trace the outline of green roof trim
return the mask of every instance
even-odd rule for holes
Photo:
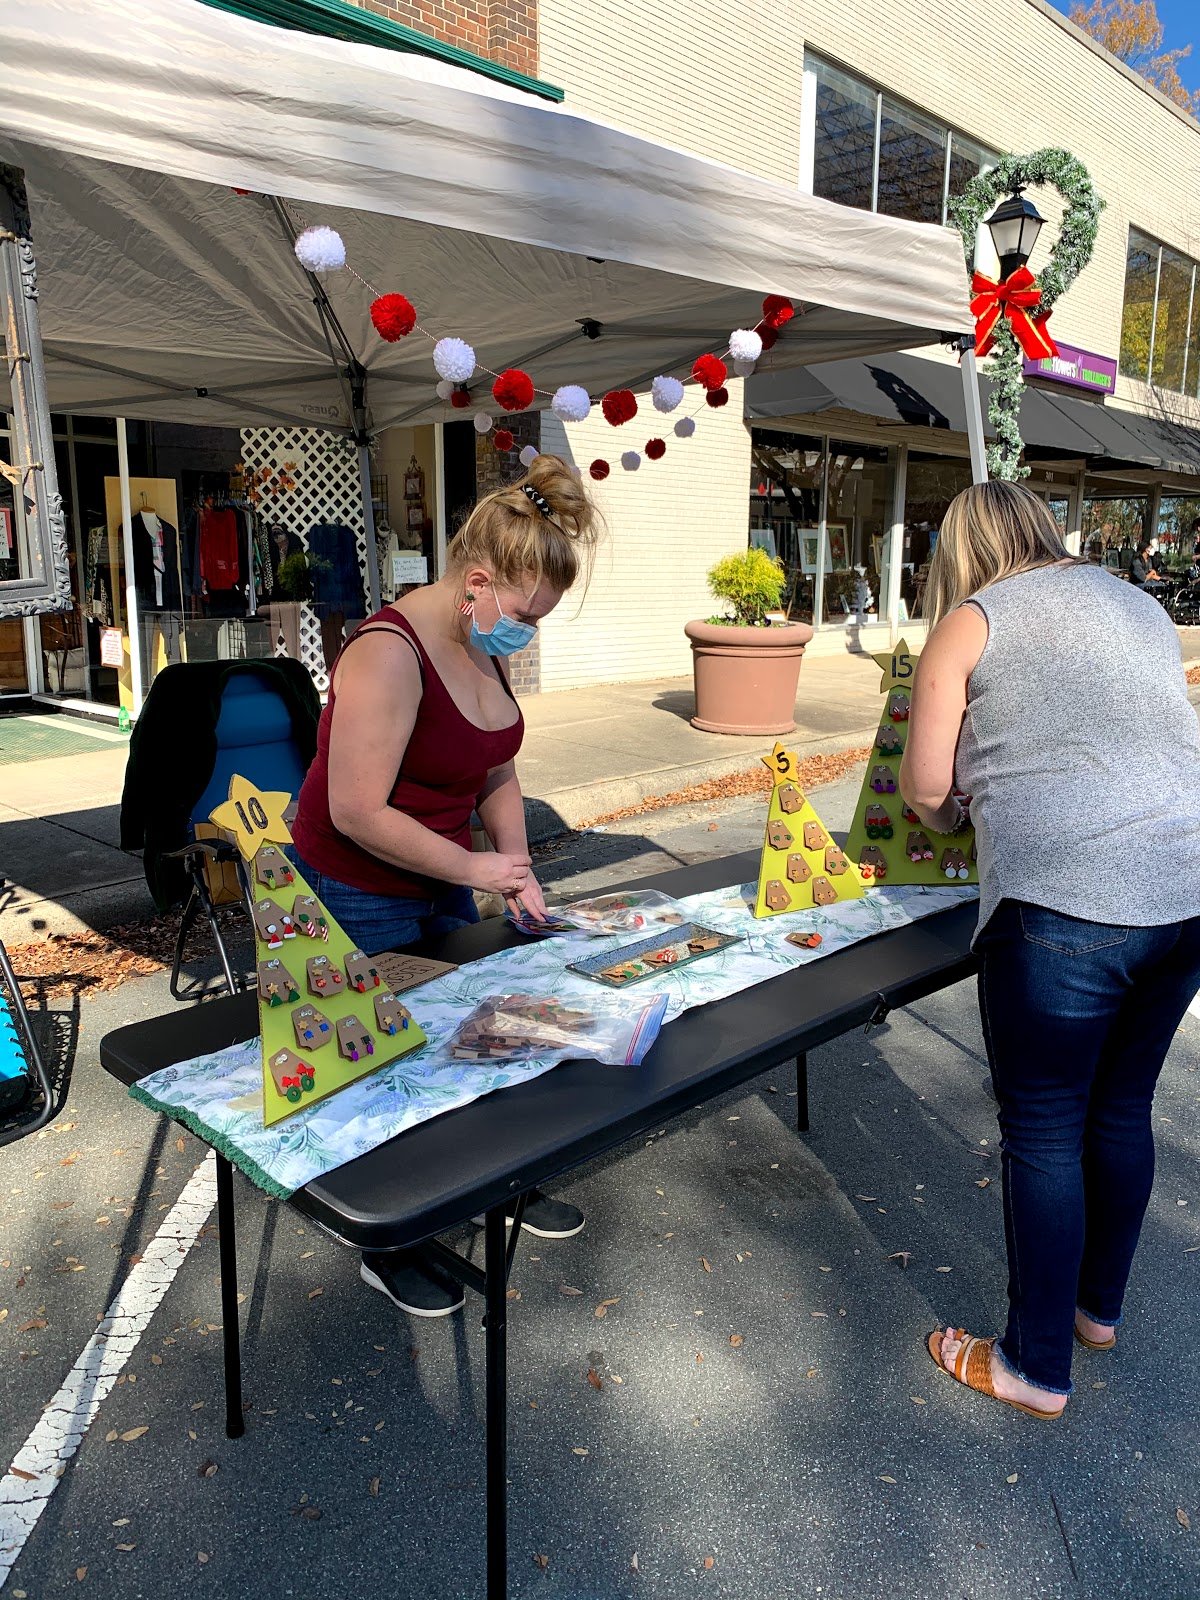
[[[206,4],[248,19],[296,31],[428,56],[466,69],[559,104],[565,98],[564,90],[454,46],[442,42],[419,31],[342,0],[200,0]]]

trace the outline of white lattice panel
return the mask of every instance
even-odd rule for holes
[[[265,492],[257,507],[266,521],[279,523],[308,546],[308,530],[317,523],[339,523],[353,530],[365,610],[369,607],[366,579],[366,535],[358,454],[354,444],[342,436],[319,430],[299,428],[246,428],[241,430],[243,463],[249,471],[265,468],[275,471],[292,462],[293,487],[277,495]],[[328,687],[320,625],[314,609],[306,603],[300,611],[301,659],[308,668],[319,691]],[[278,654],[284,654],[281,635],[275,646]]]

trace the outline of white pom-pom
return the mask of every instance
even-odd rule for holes
[[[621,465],[627,471],[636,471],[640,467],[642,458],[639,452],[630,450],[623,453],[621,457]]]
[[[733,369],[736,376],[744,378],[749,376],[755,371],[756,363],[754,360],[744,359],[746,360],[738,359],[733,361]]]
[[[527,445],[519,452],[519,461],[527,470],[537,458],[540,453],[538,449],[532,445]]]
[[[439,381],[436,387],[436,393],[439,398],[444,401],[448,401],[454,392],[455,386],[451,381],[444,379]]]
[[[590,412],[591,402],[587,391],[584,387],[574,384],[567,384],[558,388],[552,398],[552,411],[562,422],[578,422],[586,420]]]
[[[481,411],[474,414],[473,422],[476,432],[482,435],[486,434],[493,428],[493,421],[490,415]]]
[[[730,354],[735,361],[757,361],[762,353],[762,338],[755,330],[737,329],[731,333],[729,343]]]
[[[473,376],[476,366],[475,352],[469,344],[459,338],[447,337],[437,341],[434,350],[434,366],[441,377],[454,383],[465,383]]]
[[[694,434],[696,426],[695,420],[690,417],[685,417],[678,420],[674,426],[674,433],[681,438],[689,438]]]
[[[652,381],[652,402],[656,410],[665,414],[675,410],[682,400],[684,391],[682,381],[670,376],[658,376]]]
[[[296,239],[294,247],[295,253],[302,266],[313,272],[330,271],[345,267],[346,251],[343,239],[335,230],[327,226],[315,226],[307,229]]]

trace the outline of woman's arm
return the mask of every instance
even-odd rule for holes
[[[959,819],[959,805],[953,796],[955,752],[967,703],[967,684],[987,642],[987,621],[976,607],[966,604],[946,616],[933,631],[920,655],[914,681],[908,735],[899,775],[901,795],[927,828],[940,834],[952,831]]]
[[[360,640],[339,664],[329,750],[329,806],[333,826],[375,857],[403,869],[453,883],[492,890],[524,881],[529,859],[527,848],[484,858],[443,837],[388,804],[414,726],[422,691],[420,670],[412,648],[401,638],[380,631]]]
[[[496,852],[528,862],[530,858],[527,837],[523,798],[513,761],[491,771],[476,806],[476,812]],[[518,896],[508,895],[509,900],[518,900],[524,908],[543,920],[548,914],[542,891],[530,872]]]

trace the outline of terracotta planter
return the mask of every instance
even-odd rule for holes
[[[803,652],[814,631],[808,624],[799,622],[765,627],[728,626],[696,621],[684,625],[693,653],[696,710],[690,722],[704,731],[748,735],[775,735],[794,730],[794,702]]]

